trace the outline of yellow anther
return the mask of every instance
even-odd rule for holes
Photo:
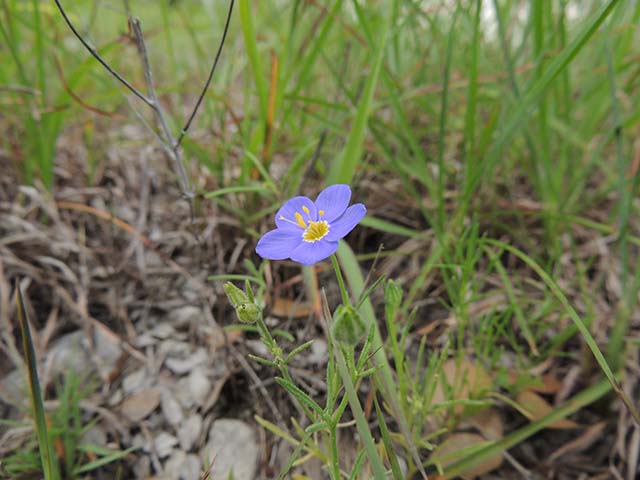
[[[302,216],[299,212],[295,212],[295,217],[298,225],[302,228],[306,229],[307,227],[307,226]]]
[[[312,243],[320,240],[326,236],[329,232],[329,224],[325,221],[320,221],[316,222],[310,221],[308,227],[303,234],[303,239],[305,242]]]
[[[308,209],[309,208],[303,205],[302,208],[302,209],[307,215],[307,217],[310,213],[310,210]]]
[[[325,212],[324,210],[319,210],[319,216],[324,216]]]

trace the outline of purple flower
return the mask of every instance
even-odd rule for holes
[[[290,199],[280,208],[275,217],[276,229],[268,232],[260,239],[256,247],[256,252],[263,258],[274,260],[290,259],[305,265],[311,265],[332,255],[338,247],[338,241],[347,235],[366,214],[366,207],[360,203],[349,206],[352,191],[348,185],[339,184],[328,187],[319,194],[315,202],[304,196],[298,196]]]

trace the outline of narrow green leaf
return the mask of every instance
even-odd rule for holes
[[[504,123],[504,128],[488,154],[486,161],[476,171],[467,190],[466,190],[463,204],[467,204],[473,197],[475,190],[483,179],[491,178],[491,173],[499,160],[503,149],[535,109],[536,104],[541,98],[552,83],[578,54],[620,1],[618,0],[611,0],[601,5],[599,9],[590,16],[578,33],[565,49],[561,52],[548,64],[547,68],[541,76],[523,96],[517,107]]]
[[[91,471],[108,464],[123,458],[133,451],[134,451],[139,447],[132,447],[122,451],[113,451],[108,454],[101,457],[95,460],[85,464],[75,470],[73,474],[78,475]]]
[[[389,461],[390,461],[392,473],[395,480],[402,480],[403,477],[397,457],[395,452],[390,434],[384,418],[384,414],[381,409],[378,402],[377,396],[374,396],[374,403],[383,442]]]
[[[275,377],[275,381],[284,388],[302,403],[312,409],[325,420],[325,413],[323,409],[307,394],[298,387],[289,381],[281,377]]]
[[[485,242],[508,251],[517,257],[530,267],[544,282],[549,289],[560,302],[569,316],[572,320],[582,336],[585,342],[594,356],[597,363],[618,396],[625,405],[637,423],[640,425],[640,415],[632,401],[622,389],[589,330],[562,291],[558,285],[542,267],[530,257],[515,247],[493,239],[485,239]]]
[[[264,185],[260,184],[261,185],[243,185],[223,188],[204,194],[205,198],[212,199],[216,197],[222,196],[234,193],[260,192],[264,192],[268,193],[270,191]]]
[[[268,91],[257,45],[257,41],[254,23],[254,19],[257,15],[256,9],[260,6],[254,2],[251,6],[249,0],[239,0],[239,11],[245,46],[251,65],[258,96],[262,118],[266,119],[267,115]]]
[[[327,184],[343,183],[347,184],[351,183],[362,154],[362,146],[365,132],[377,83],[382,65],[392,16],[385,12],[385,18],[383,27],[373,54],[372,68],[367,78],[362,96],[359,100],[354,123],[344,149],[332,162],[327,179]]]
[[[426,477],[417,449],[413,442],[409,426],[403,411],[395,383],[393,372],[386,355],[381,334],[371,301],[367,299],[362,305],[360,312],[369,324],[369,328],[373,330],[373,338],[372,347],[374,351],[373,356],[376,364],[380,367],[376,376],[381,385],[381,389],[392,408],[394,415],[407,446],[422,475]],[[349,246],[341,239],[337,255],[351,289],[355,297],[359,297],[364,291],[364,279],[356,258]]]
[[[42,465],[45,480],[57,480],[60,478],[56,459],[51,438],[49,437],[45,411],[38,377],[37,366],[37,360],[29,325],[29,320],[21,288],[18,283],[16,287],[16,297],[18,320],[22,338],[22,344],[24,352],[31,398],[34,412],[36,430]]]
[[[385,232],[410,238],[417,238],[421,233],[406,227],[392,223],[392,222],[367,215],[361,220],[360,224],[372,228]]]
[[[482,462],[486,459],[501,453],[522,442],[547,426],[557,421],[565,418],[584,407],[594,402],[611,390],[611,386],[605,379],[578,394],[542,418],[525,426],[518,430],[476,452],[471,454],[449,466],[444,473],[444,479],[455,478]]]

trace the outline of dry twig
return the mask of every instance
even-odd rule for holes
[[[156,135],[164,150],[172,161],[179,175],[182,193],[189,201],[192,207],[192,200],[195,195],[192,189],[184,164],[180,148],[181,143],[198,111],[211,82],[219,60],[227,35],[234,4],[234,0],[230,0],[228,12],[222,37],[206,81],[199,95],[195,105],[177,139],[173,135],[169,128],[164,111],[157,97],[153,82],[151,69],[139,19],[129,16],[129,24],[132,29],[137,47],[141,57],[149,95],[144,94],[130,83],[107,62],[87,41],[79,32],[71,21],[59,0],[55,0],[56,5],[66,23],[72,32],[81,43],[98,62],[117,80],[127,89],[152,109],[160,127],[162,135]]]

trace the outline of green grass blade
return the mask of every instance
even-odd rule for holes
[[[314,37],[309,53],[305,56],[298,73],[298,79],[295,85],[291,91],[287,93],[287,96],[296,96],[303,87],[308,86],[309,79],[313,68],[322,49],[326,45],[328,36],[336,19],[339,15],[340,10],[342,6],[343,0],[336,0],[333,6],[322,23],[320,30]]]
[[[365,216],[359,224],[384,232],[410,238],[417,238],[421,233],[411,229],[376,217]]]
[[[560,302],[582,336],[585,342],[590,349],[602,371],[610,383],[616,393],[625,405],[639,426],[640,424],[640,415],[631,400],[622,389],[619,383],[589,330],[555,281],[541,266],[525,253],[514,247],[499,241],[491,239],[486,239],[485,242],[503,249],[509,252],[517,257],[531,268],[543,281],[549,289]]]
[[[383,61],[390,29],[391,15],[385,15],[385,18],[379,41],[375,48],[371,71],[367,78],[362,96],[359,101],[353,126],[344,149],[332,162],[327,179],[327,184],[343,183],[347,184],[351,183],[362,154],[362,145],[375,91]]]
[[[482,5],[482,0],[476,0],[476,8],[473,25],[473,33],[471,49],[471,59],[469,67],[469,83],[467,97],[464,130],[467,169],[472,169],[477,166],[476,137],[478,93],[478,60],[480,44],[480,20]],[[471,181],[472,175],[467,175],[465,178],[467,184]]]
[[[139,447],[132,447],[125,450],[119,451],[113,451],[106,454],[103,451],[103,456],[93,461],[87,463],[83,465],[74,471],[74,475],[79,475],[96,469],[103,466],[126,457],[131,452],[136,450]],[[90,451],[90,448],[86,448],[86,450]]]
[[[459,9],[456,9],[447,38],[447,46],[443,79],[443,83],[440,106],[437,156],[438,168],[437,198],[438,202],[437,214],[438,227],[441,232],[444,228],[445,222],[445,188],[446,176],[444,160],[448,114],[448,104],[450,80],[453,54],[453,48],[455,44],[456,24]]]
[[[535,106],[551,84],[579,53],[619,2],[619,0],[609,0],[590,16],[571,43],[553,59],[541,76],[524,95],[514,112],[506,119],[504,128],[488,154],[488,158],[483,163],[482,168],[478,168],[463,199],[462,208],[466,208],[482,179],[489,178],[493,169],[501,157],[503,149],[531,114]]]
[[[599,399],[612,389],[610,384],[604,379],[578,394],[542,418],[514,432],[476,452],[469,455],[447,468],[444,474],[445,479],[455,478],[477,465],[486,459],[506,451],[530,437],[552,423],[565,418]]]
[[[410,429],[404,413],[401,407],[401,403],[395,383],[392,370],[386,355],[382,338],[372,304],[369,298],[362,303],[360,311],[370,328],[374,329],[372,349],[374,352],[373,357],[376,364],[380,368],[376,377],[380,382],[385,399],[391,406],[396,420],[412,457],[424,478],[426,477],[419,454],[411,436]],[[345,242],[341,239],[337,254],[340,264],[350,287],[353,298],[359,298],[365,290],[364,279],[358,262],[352,250]]]
[[[204,197],[209,199],[230,194],[245,193],[252,192],[269,193],[269,191],[265,185],[257,184],[255,185],[242,185],[222,188],[208,193],[204,194]]]
[[[246,50],[252,69],[258,96],[262,118],[266,119],[267,115],[268,91],[264,73],[258,51],[255,28],[253,20],[257,13],[255,10],[259,7],[255,4],[251,6],[249,0],[239,0],[239,8],[240,18]]]
[[[631,192],[627,184],[627,158],[625,152],[624,129],[616,127],[615,142],[618,171],[618,212],[619,220],[618,254],[621,267],[620,280],[623,290],[623,300],[619,303],[614,326],[612,330],[606,356],[612,364],[613,368],[617,369],[622,363],[622,359],[625,352],[624,339],[627,334],[631,313],[637,297],[637,292],[633,287],[634,282],[629,280],[629,268],[631,264],[629,256],[629,221],[633,210],[631,201],[635,196],[635,192]],[[621,120],[616,73],[613,63],[613,54],[611,46],[611,32],[608,32],[608,37],[606,42],[607,50],[607,65],[613,125],[620,126]]]
[[[57,480],[60,478],[52,442],[49,436],[45,411],[38,376],[36,355],[30,330],[28,316],[21,288],[18,284],[16,291],[17,315],[22,338],[22,344],[24,352],[31,398],[34,413],[36,430],[42,465],[43,473],[45,480]]]
[[[497,256],[491,249],[487,248],[486,251],[489,256],[492,263],[499,275],[508,298],[513,308],[516,320],[525,338],[532,353],[537,357],[539,354],[533,335],[522,310],[517,300],[514,289],[508,274],[502,263],[498,260]]]
[[[380,407],[376,396],[374,396],[374,403],[383,442],[389,461],[391,465],[391,469],[394,480],[402,480],[403,477],[397,457],[394,450],[392,440],[384,418],[384,413]]]

